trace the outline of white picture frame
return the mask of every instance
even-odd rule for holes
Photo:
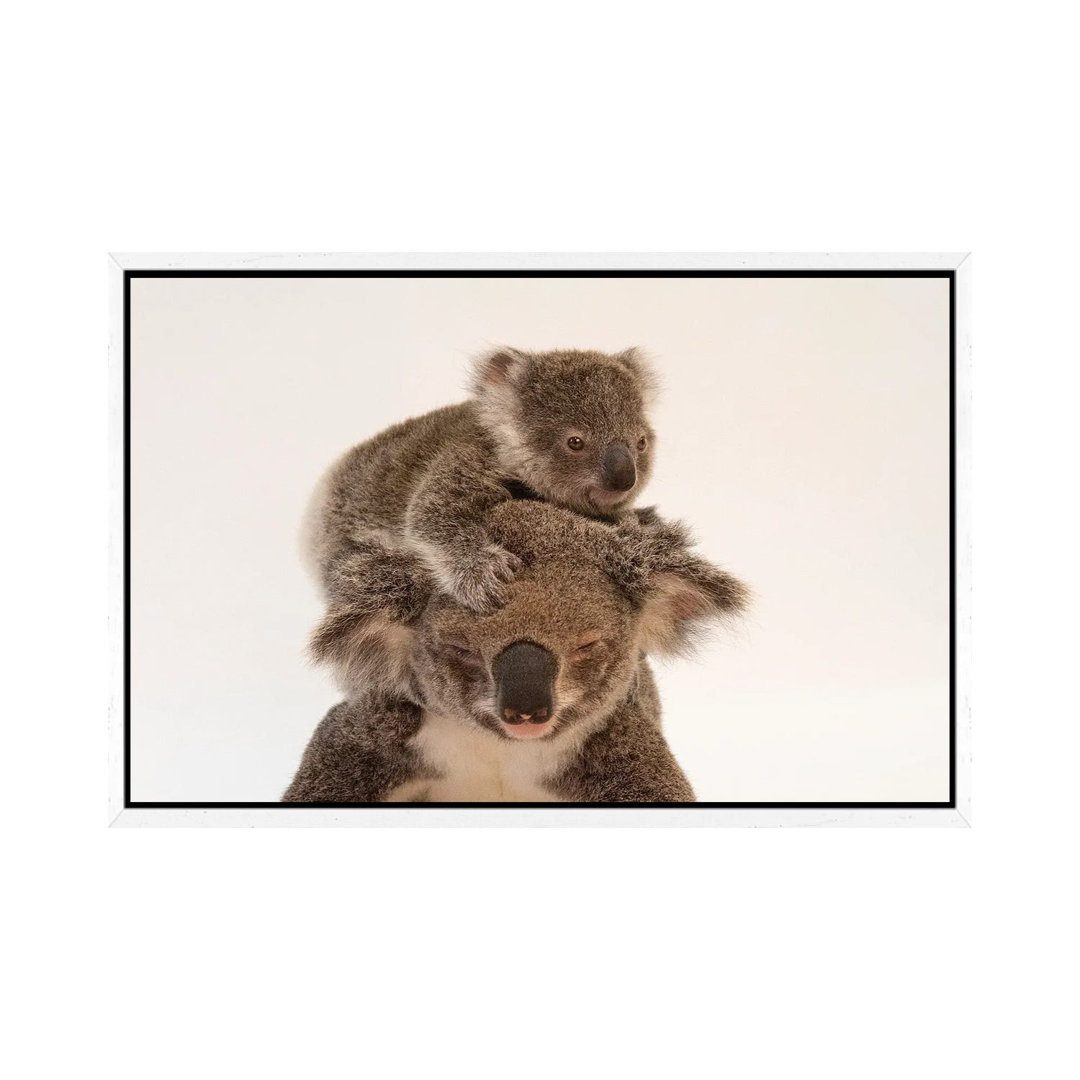
[[[109,258],[110,512],[110,615],[109,822],[116,827],[171,826],[379,826],[548,827],[889,826],[965,827],[971,823],[971,535],[970,492],[971,414],[971,260],[969,254],[495,254],[114,254]],[[841,804],[668,805],[651,807],[413,806],[303,807],[271,804],[133,804],[128,797],[129,783],[127,672],[129,649],[127,620],[128,356],[127,287],[132,273],[182,271],[310,272],[315,271],[400,271],[404,270],[579,271],[709,271],[733,274],[835,274],[929,272],[948,276],[951,282],[952,364],[952,654],[951,799],[941,805]]]

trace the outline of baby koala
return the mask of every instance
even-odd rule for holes
[[[506,600],[505,588],[520,568],[520,559],[493,540],[483,525],[488,510],[509,498],[535,498],[596,518],[614,521],[633,511],[631,505],[651,474],[655,437],[646,412],[655,391],[655,380],[637,349],[615,354],[571,350],[534,353],[501,347],[476,362],[471,400],[404,421],[348,451],[323,478],[309,508],[306,543],[316,572],[330,597],[348,597],[351,560],[362,559],[371,544],[417,552],[442,590],[463,606],[479,613],[494,611]]]

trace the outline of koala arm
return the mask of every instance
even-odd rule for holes
[[[585,802],[638,803],[695,802],[696,798],[690,783],[672,753],[660,729],[659,701],[649,668],[642,660],[637,686],[613,712],[606,724],[587,738],[580,755],[558,780],[559,793],[568,801]]]
[[[370,697],[342,702],[332,708],[315,730],[305,750],[299,767],[281,801],[287,803],[371,803],[385,801],[394,790],[422,775],[422,768],[418,758],[408,745],[408,740],[419,730],[422,714],[418,707],[410,703],[386,698]]]
[[[501,483],[491,455],[484,447],[459,444],[442,452],[429,465],[408,505],[405,521],[405,539],[418,553],[441,587],[459,603],[475,611],[484,612],[499,606],[505,598],[505,586],[522,566],[518,557],[492,541],[482,523],[489,509],[512,496]]]

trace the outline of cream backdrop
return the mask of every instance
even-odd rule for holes
[[[296,538],[305,501],[321,472],[344,448],[403,418],[461,399],[467,358],[490,344],[618,349],[637,344],[653,355],[665,388],[654,419],[659,438],[656,472],[642,500],[691,523],[705,553],[748,581],[757,595],[752,613],[737,630],[714,635],[695,660],[657,666],[667,737],[703,801],[922,801],[948,798],[948,287],[942,279],[136,279],[132,282],[131,473],[132,798],[137,801],[264,801],[279,798],[313,728],[337,697],[327,677],[307,665],[303,648],[321,605],[298,559]]]

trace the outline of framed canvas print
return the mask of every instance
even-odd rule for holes
[[[462,255],[119,255],[112,257],[113,589],[112,818],[117,825],[965,825],[970,818],[968,670],[969,531],[966,499],[969,411],[969,259],[962,255]]]

